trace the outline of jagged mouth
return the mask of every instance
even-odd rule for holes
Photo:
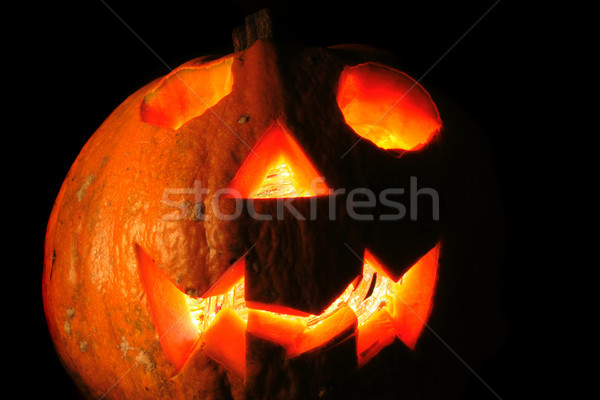
[[[242,379],[245,373],[246,332],[284,347],[287,357],[293,357],[336,341],[342,335],[355,336],[356,344],[357,367],[364,365],[382,349],[398,338],[409,348],[414,348],[430,312],[437,271],[439,243],[409,269],[397,282],[386,274],[385,269],[369,251],[365,251],[362,274],[355,279],[336,300],[319,315],[306,314],[292,309],[245,300],[243,258],[234,264],[203,297],[192,297],[179,290],[141,247],[136,246],[142,279],[153,320],[166,356],[175,369],[175,374],[181,372],[190,356],[199,349]]]
[[[279,316],[293,320],[303,324],[309,329],[314,327],[344,307],[349,307],[355,314],[359,325],[366,321],[377,310],[385,306],[387,301],[387,297],[391,295],[393,281],[382,274],[378,274],[373,267],[371,259],[365,259],[362,275],[356,278],[332,304],[319,315],[314,315],[290,311],[294,314],[287,314],[283,312],[276,312]],[[189,297],[187,300],[194,323],[200,332],[207,330],[219,311],[223,309],[231,309],[243,320],[247,322],[248,318],[248,307],[245,297],[243,274],[235,284],[227,293],[206,297],[197,298]],[[248,302],[253,305],[252,309],[257,311],[262,310],[269,312],[270,306],[253,302]]]

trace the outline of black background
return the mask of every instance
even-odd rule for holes
[[[35,125],[32,135],[20,138],[34,147],[35,185],[35,253],[29,251],[28,269],[34,289],[41,286],[43,236],[54,199],[71,164],[86,141],[107,116],[130,94],[153,79],[186,61],[201,55],[232,52],[231,33],[247,14],[269,5],[286,21],[286,35],[289,40],[324,46],[345,43],[363,43],[387,49],[402,58],[407,73],[420,80],[424,86],[451,96],[484,128],[490,157],[493,164],[506,222],[503,293],[503,302],[508,324],[508,334],[500,350],[474,370],[503,399],[514,398],[531,386],[530,372],[534,362],[530,344],[533,334],[527,311],[536,307],[521,295],[528,281],[510,278],[515,270],[526,268],[530,242],[524,231],[529,220],[523,214],[532,207],[528,196],[536,170],[528,168],[526,159],[530,144],[538,140],[531,116],[534,88],[528,87],[536,65],[536,49],[547,39],[533,24],[541,17],[506,1],[500,1],[477,25],[472,27],[493,5],[494,1],[347,2],[335,1],[272,2],[246,1],[184,2],[110,1],[89,0],[84,2],[53,4],[36,9],[34,18],[25,18],[23,27],[33,38],[24,42],[25,55],[20,62],[29,66],[29,78],[34,84],[26,100],[34,111],[26,117]],[[70,398],[75,396],[70,380],[61,367],[47,333],[40,294],[34,297],[36,341],[33,350],[35,380],[48,397]],[[464,395],[464,399],[492,399],[497,398],[474,376]]]

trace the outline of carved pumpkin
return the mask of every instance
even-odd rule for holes
[[[407,369],[434,303],[440,244],[435,195],[421,188],[438,187],[440,118],[436,107],[424,88],[400,70],[389,55],[366,47],[342,46],[327,49],[279,46],[262,39],[246,50],[216,59],[206,57],[190,61],[133,94],[110,115],[81,151],[58,194],[47,228],[43,293],[48,326],[59,355],[76,382],[93,398],[320,398],[387,393],[380,383],[387,379],[390,386],[401,373],[387,362],[391,356],[404,356]],[[417,191],[419,201],[409,201],[409,190]],[[377,195],[375,205],[367,192]]]

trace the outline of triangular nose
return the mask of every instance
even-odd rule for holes
[[[309,160],[292,136],[281,127],[278,122],[274,122],[264,133],[243,163],[228,187],[239,192],[242,198],[285,198],[314,196],[327,194],[329,190],[322,177]]]

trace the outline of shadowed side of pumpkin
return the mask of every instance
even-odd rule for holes
[[[363,47],[315,48],[283,45],[269,39],[244,38],[247,48],[220,58],[192,60],[133,94],[111,114],[81,151],[61,189],[48,225],[43,288],[45,310],[51,335],[67,369],[91,397],[126,398],[346,398],[394,394],[427,395],[428,378],[419,372],[436,362],[435,339],[427,329],[430,313],[433,330],[439,330],[439,299],[451,302],[452,284],[465,275],[442,261],[438,276],[438,259],[445,256],[445,241],[431,207],[421,207],[416,220],[379,221],[389,208],[376,206],[373,221],[350,218],[347,197],[335,194],[335,190],[407,188],[415,175],[424,187],[439,187],[441,117],[429,94],[384,53]],[[238,196],[210,197],[224,188],[237,191]],[[379,111],[390,107],[396,110],[380,119]],[[317,218],[297,218],[309,215],[315,206]],[[282,199],[294,206],[280,210]],[[328,211],[335,205],[334,219]]]

